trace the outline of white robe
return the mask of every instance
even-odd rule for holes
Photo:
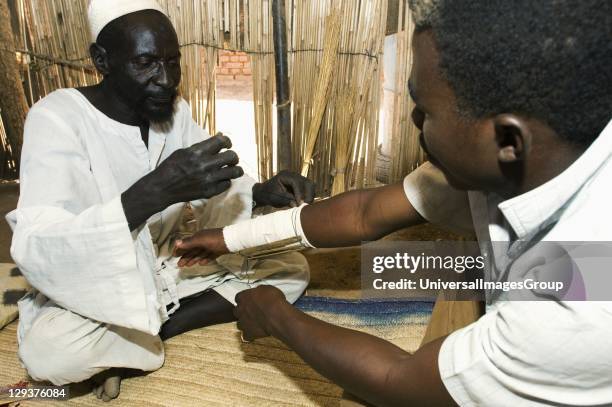
[[[173,240],[181,228],[185,204],[175,204],[154,215],[140,229],[130,232],[120,200],[121,193],[154,169],[174,151],[190,146],[210,136],[192,120],[188,105],[183,99],[178,102],[172,125],[164,129],[152,127],[149,133],[148,150],[142,140],[139,128],[114,121],[95,108],[80,92],[74,89],[62,89],[52,93],[32,107],[26,121],[20,173],[21,192],[17,209],[6,216],[14,232],[10,253],[24,275],[36,290],[19,302],[20,324],[18,334],[21,358],[33,377],[59,383],[86,379],[100,370],[87,365],[107,367],[122,366],[150,370],[163,362],[163,350],[156,335],[162,324],[179,305],[179,299],[209,289],[214,289],[231,303],[239,291],[261,283],[276,285],[284,291],[290,301],[296,301],[308,282],[308,268],[302,256],[294,254],[264,261],[245,280],[239,272],[241,261],[236,255],[223,256],[216,264],[199,268],[194,278],[192,269],[180,271],[171,255]],[[251,217],[253,180],[245,176],[232,182],[230,190],[209,200],[192,202],[198,228],[223,226]],[[49,351],[41,341],[49,329],[57,329],[55,336],[46,339],[61,342],[57,337],[61,332],[67,344],[74,341],[80,328],[87,335],[88,324],[96,328],[98,339],[88,338],[92,345],[84,348],[86,354],[67,356],[84,360],[80,367],[72,365],[49,373],[46,368]],[[118,354],[112,357],[97,345],[105,342],[100,338],[118,330],[106,344]],[[143,359],[142,350],[154,360],[130,363],[126,354],[133,352],[133,359]],[[36,336],[31,332],[36,324]]]

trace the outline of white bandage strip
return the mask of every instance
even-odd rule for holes
[[[301,237],[303,244],[307,247],[314,247],[308,241],[302,228],[300,216],[302,210],[306,203],[301,206],[287,210],[280,211],[224,227],[223,232],[225,243],[230,252],[237,252],[246,249],[295,237]]]

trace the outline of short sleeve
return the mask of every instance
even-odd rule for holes
[[[431,223],[461,233],[470,233],[474,231],[467,191],[458,190],[449,185],[442,172],[430,163],[426,162],[404,178],[403,184],[406,195],[408,199],[418,213]]]

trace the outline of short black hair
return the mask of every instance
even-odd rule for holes
[[[612,0],[412,0],[412,7],[417,31],[432,29],[441,60],[440,65],[441,72],[457,95],[460,111],[471,117],[479,118],[501,113],[516,113],[544,121],[564,139],[576,144],[588,145],[597,137],[612,117]]]

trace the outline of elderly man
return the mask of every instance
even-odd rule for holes
[[[612,3],[607,0],[583,0],[576,2],[552,0],[506,0],[436,1],[414,0],[416,29],[413,41],[414,61],[409,88],[416,105],[411,118],[422,132],[421,141],[431,160],[397,184],[377,189],[350,192],[325,201],[232,225],[221,230],[203,231],[177,245],[184,264],[205,263],[213,255],[296,235],[317,248],[350,245],[378,238],[399,228],[429,220],[437,223],[472,228],[489,260],[484,279],[493,282],[519,281],[526,271],[561,278],[566,270],[553,261],[544,262],[544,250],[530,258],[530,250],[541,242],[612,241],[610,180],[612,176],[612,75]],[[502,296],[487,296],[488,312],[475,323],[430,343],[412,355],[378,338],[327,324],[297,310],[273,287],[260,286],[237,295],[239,324],[247,340],[270,335],[282,340],[318,371],[366,401],[381,406],[430,406],[458,404],[468,406],[612,406],[612,301],[576,302],[560,296],[546,301],[508,301]],[[572,254],[571,260],[580,266],[593,267],[593,258]],[[593,270],[600,276],[610,274],[609,266]]]
[[[302,256],[286,255],[263,261],[253,270],[242,271],[240,258],[233,256],[186,274],[172,255],[173,243],[185,220],[185,202],[189,202],[198,227],[218,227],[249,218],[255,205],[287,206],[313,200],[313,185],[299,175],[283,172],[262,185],[243,175],[228,138],[221,135],[210,137],[192,120],[187,103],[176,96],[181,74],[179,44],[172,24],[154,0],[123,1],[92,0],[88,13],[94,42],[90,49],[93,62],[104,79],[96,86],[55,91],[32,107],[26,121],[21,172],[21,192],[18,208],[7,217],[14,230],[11,255],[35,290],[20,301],[19,356],[32,378],[60,384],[83,381],[110,368],[158,369],[165,361],[162,340],[194,328],[233,320],[232,310],[237,292],[263,283],[277,286],[290,300],[296,300],[308,284],[308,268]],[[112,375],[96,389],[98,396],[107,400],[119,394],[119,376]]]

